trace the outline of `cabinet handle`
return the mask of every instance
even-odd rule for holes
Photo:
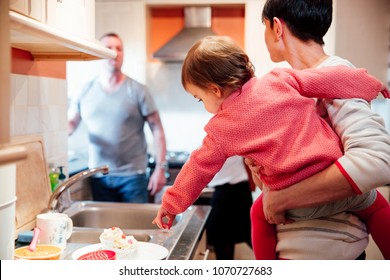
[[[203,252],[198,253],[201,255],[203,255],[203,259],[201,260],[207,260],[209,255],[210,250],[208,249],[207,249]]]

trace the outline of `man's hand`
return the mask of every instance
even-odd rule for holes
[[[147,188],[151,195],[155,195],[157,193],[166,185],[166,181],[165,172],[164,170],[160,168],[156,168],[149,179],[148,188]]]
[[[161,207],[159,208],[156,218],[151,222],[154,224],[158,226],[159,228],[164,229],[170,229],[172,225],[176,215],[172,214],[169,213],[165,208]],[[166,218],[167,222],[164,222],[164,218]]]

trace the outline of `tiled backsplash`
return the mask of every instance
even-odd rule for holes
[[[11,76],[11,136],[35,134],[41,134],[44,140],[46,161],[54,166],[65,166],[65,174],[67,169],[68,163],[67,152],[68,148],[67,123],[67,80],[59,79],[13,74]]]

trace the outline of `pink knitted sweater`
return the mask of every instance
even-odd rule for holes
[[[235,155],[254,159],[261,168],[260,175],[262,181],[272,189],[282,189],[302,180],[320,171],[335,162],[343,153],[339,138],[328,124],[316,114],[314,100],[306,97],[349,98],[355,97],[370,100],[374,99],[383,88],[382,83],[367,74],[364,69],[353,69],[343,66],[306,70],[276,69],[261,78],[253,78],[244,85],[241,91],[234,92],[225,100],[217,113],[211,119],[205,127],[207,135],[204,139],[201,147],[193,152],[177,177],[174,185],[167,190],[163,197],[162,206],[172,214],[178,214],[186,210],[198,197],[203,189],[220,169],[228,157]],[[383,91],[383,95],[388,97],[388,92]]]

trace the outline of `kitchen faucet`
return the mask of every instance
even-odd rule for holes
[[[93,175],[100,172],[103,174],[108,174],[109,172],[109,167],[105,165],[105,166],[98,167],[90,169],[80,172],[75,175],[71,177],[60,185],[57,188],[52,194],[49,200],[48,207],[45,212],[53,212],[57,211],[58,203],[60,197],[63,193],[64,191],[68,189],[77,182]]]

